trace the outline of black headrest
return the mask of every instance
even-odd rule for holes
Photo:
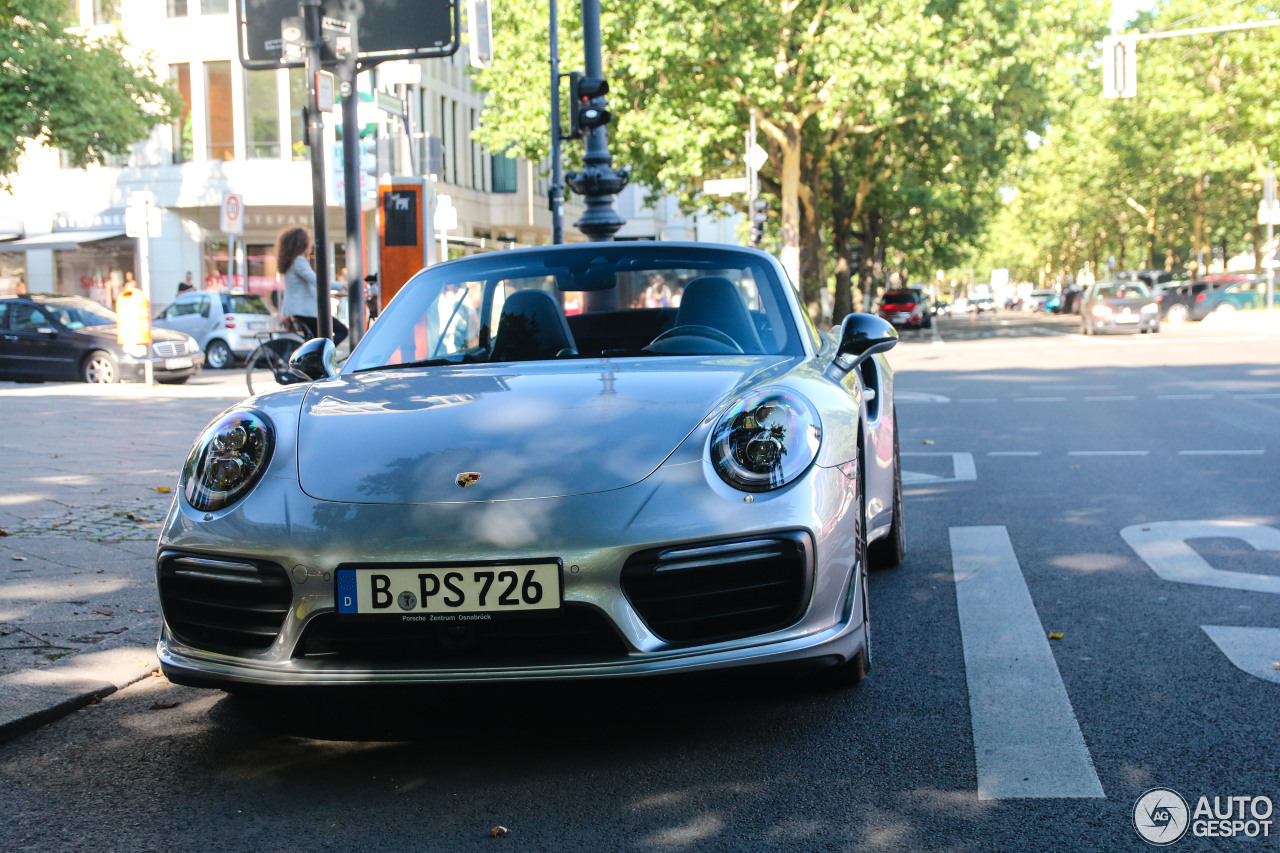
[[[552,359],[565,350],[576,352],[573,337],[559,304],[551,294],[540,290],[521,290],[508,296],[502,308],[490,362]]]
[[[746,354],[761,354],[763,349],[758,333],[736,285],[730,279],[720,276],[703,276],[689,282],[682,295],[676,322],[676,326],[693,325],[708,326],[723,332],[735,340]]]

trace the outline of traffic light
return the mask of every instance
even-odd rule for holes
[[[573,71],[570,75],[570,97],[571,129],[570,138],[577,139],[582,138],[590,130],[607,124],[611,119],[611,114],[607,107],[607,101],[604,96],[608,91],[608,82],[601,78],[589,78]]]
[[[764,226],[768,219],[769,206],[767,200],[759,197],[751,201],[751,228],[750,245],[758,248],[764,240]]]

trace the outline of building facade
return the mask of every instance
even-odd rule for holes
[[[157,217],[148,240],[148,277],[154,306],[170,302],[187,273],[203,288],[237,287],[267,293],[278,287],[273,246],[280,229],[294,225],[312,227],[312,174],[302,118],[307,92],[302,69],[245,70],[237,59],[235,0],[71,0],[85,30],[119,27],[132,46],[147,54],[183,97],[180,118],[134,146],[127,158],[86,169],[69,168],[59,152],[34,146],[13,181],[13,196],[0,200],[0,295],[12,294],[22,282],[29,291],[80,294],[110,304],[127,279],[141,278],[138,240],[126,235],[126,210],[139,193],[150,193]],[[376,188],[378,175],[422,175],[437,199],[446,195],[457,214],[457,227],[448,232],[449,255],[551,241],[545,169],[539,164],[483,150],[471,137],[480,120],[484,97],[471,86],[465,49],[448,58],[385,64],[360,76],[361,174],[365,271],[378,270]],[[629,187],[617,203],[628,224],[618,238],[737,241],[738,221],[682,217],[666,199],[654,209],[643,206],[641,193]],[[339,110],[326,115],[325,143],[330,280],[339,280],[346,263]],[[233,239],[219,229],[222,206],[229,193],[243,199],[243,234]],[[392,90],[407,106],[407,117],[387,115],[374,105],[374,88]],[[571,199],[565,209],[567,239],[582,239],[572,226],[583,209]]]

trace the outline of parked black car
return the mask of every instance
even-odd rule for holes
[[[188,335],[158,328],[152,330],[152,342],[147,349],[123,346],[117,342],[116,314],[98,303],[82,297],[51,294],[35,294],[0,300],[0,380],[79,380],[92,383],[112,383],[127,379],[142,380],[146,360],[150,357],[156,381],[177,384],[200,372],[205,358],[196,341]]]
[[[1179,283],[1175,285],[1165,285],[1157,295],[1162,319],[1176,325],[1195,319],[1201,319],[1201,316],[1195,316],[1195,305],[1204,301],[1206,292],[1221,286],[1221,282],[1203,281]]]

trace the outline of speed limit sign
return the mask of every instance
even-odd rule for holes
[[[243,198],[241,195],[228,193],[224,197],[221,209],[220,230],[229,235],[243,236],[244,216]]]

